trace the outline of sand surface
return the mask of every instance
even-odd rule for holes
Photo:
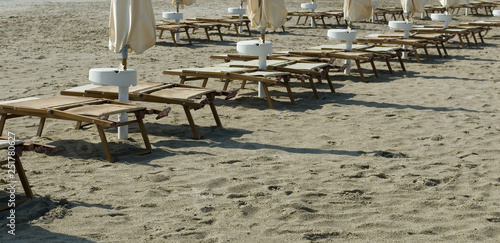
[[[292,90],[297,104],[291,105],[282,86],[270,88],[276,110],[268,109],[266,100],[256,96],[256,83],[250,83],[232,100],[217,99],[216,104],[224,128],[213,131],[200,140],[194,139],[181,106],[172,105],[172,113],[161,121],[147,115],[146,125],[154,152],[143,156],[128,155],[143,145],[137,127],[131,126],[131,141],[118,141],[115,129],[108,132],[112,153],[118,156],[116,163],[107,163],[96,128],[75,131],[73,122],[48,119],[42,137],[34,137],[39,120],[29,117],[8,120],[5,130],[34,141],[58,146],[58,152],[50,154],[24,153],[22,160],[36,198],[16,207],[16,236],[9,236],[6,223],[0,225],[0,242],[497,242],[500,238],[500,126],[499,122],[500,78],[500,28],[490,31],[484,39],[486,43],[462,50],[456,37],[447,45],[449,56],[440,58],[434,48],[428,48],[432,59],[417,63],[413,57],[406,61],[406,73],[392,60],[394,75],[390,75],[384,62],[375,61],[380,77],[375,79],[369,64],[362,64],[368,83],[362,83],[359,74],[330,73],[337,93],[330,93],[327,83],[318,84],[320,99],[315,99],[309,88],[303,88],[297,80],[292,80]],[[0,100],[57,95],[62,90],[88,83],[88,70],[97,67],[118,67],[121,58],[107,49],[109,1],[0,1]],[[157,45],[140,55],[131,53],[128,67],[138,70],[140,81],[179,82],[179,77],[162,75],[162,70],[189,67],[203,67],[222,62],[210,59],[210,54],[235,53],[237,41],[256,39],[258,35],[237,37],[233,31],[224,29],[224,42],[213,35],[209,43],[201,30],[193,34],[193,46],[182,36],[179,47],[174,47],[170,36],[157,40]],[[326,38],[327,29],[296,25],[294,18],[286,23],[287,31],[268,34],[275,51],[298,50],[315,45],[340,43]],[[238,6],[239,0],[201,1],[182,10],[186,17],[226,15],[227,7]],[[192,112],[201,132],[211,130],[215,124],[208,108]],[[386,23],[353,23],[358,35],[389,32]],[[167,0],[153,0],[155,17],[159,20],[163,11],[175,11]],[[488,16],[464,16],[462,9],[450,24],[495,18]],[[320,1],[318,10],[341,9],[342,1]],[[300,0],[286,0],[288,11],[300,10]],[[397,0],[379,1],[382,7],[399,5]],[[208,87],[220,89],[223,83],[210,79]],[[2,170],[2,187],[7,187],[7,170]],[[154,108],[166,108],[163,104],[139,103]],[[346,28],[333,25],[334,19],[327,19],[328,28]],[[415,24],[431,24],[430,20],[415,19]],[[1,222],[5,222],[8,213],[0,212]],[[233,82],[229,88],[239,88],[240,82]],[[9,196],[5,190],[0,196]]]

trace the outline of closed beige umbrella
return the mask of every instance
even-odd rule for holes
[[[344,18],[349,21],[361,21],[370,19],[373,15],[373,5],[372,0],[344,0],[343,13],[344,11]]]
[[[283,26],[286,21],[286,18],[288,14],[283,0],[247,0],[247,15],[250,21],[252,27],[256,27],[260,30],[262,35],[262,39],[265,40],[265,29],[268,28],[275,30]]]
[[[128,51],[133,51],[139,55],[149,48],[155,45],[156,41],[156,31],[154,14],[151,0],[112,0],[111,3],[109,30],[109,49],[116,53],[120,53],[121,51],[124,61],[124,67],[126,70],[126,60]]]
[[[401,0],[401,3],[403,10],[406,19],[409,20],[410,16],[411,16],[416,13],[423,13],[424,11],[424,5],[422,1],[420,0]]]
[[[451,7],[458,6],[460,1],[458,0],[440,0],[441,5],[446,8],[446,10]]]
[[[127,70],[127,59],[129,51],[133,51],[139,55],[149,48],[155,45],[156,41],[156,28],[154,14],[151,0],[111,0],[111,4],[109,26],[109,47],[111,51],[122,54],[122,67],[116,70],[110,69],[91,69],[89,72],[89,79],[93,82],[101,84],[111,85],[119,87],[119,91],[118,100],[124,102],[129,102],[129,85],[137,85],[137,75],[135,70]],[[122,126],[118,128],[118,139],[128,139],[128,126]],[[119,121],[123,123],[128,122],[128,117],[126,113],[119,114]]]

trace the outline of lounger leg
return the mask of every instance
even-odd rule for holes
[[[112,156],[110,152],[109,147],[104,130],[101,126],[96,125],[98,131],[101,139],[102,144],[107,160],[112,163],[114,162],[114,158]]]
[[[443,41],[442,43],[441,41],[441,46],[445,55],[448,56],[448,54],[446,48]]]
[[[321,18],[324,28],[327,28],[326,24],[324,20],[324,16],[321,17]]]
[[[315,97],[317,99],[319,99],[319,95],[315,86],[313,78],[311,76],[308,78],[312,89]]]
[[[205,88],[207,84],[208,80],[208,78],[204,78],[202,83],[202,87]]]
[[[190,109],[189,107],[185,106],[183,106],[185,113],[192,131],[194,138],[198,140],[200,139],[200,136],[196,128],[196,126],[194,122],[194,120],[191,114]]]
[[[223,90],[226,91],[228,87],[229,83],[231,80],[227,78],[224,80],[223,79],[224,83]]]
[[[336,93],[335,89],[334,88],[330,77],[328,73],[325,75],[325,77],[330,88],[332,93]]]
[[[301,18],[301,16],[298,16],[298,18],[296,24],[297,25],[298,25]]]
[[[207,36],[207,40],[210,41],[209,33],[207,28],[205,28],[206,36]]]
[[[213,115],[217,125],[217,127],[222,127],[222,124],[216,108],[214,102],[214,97],[212,95],[208,95],[206,96],[209,102],[209,105],[211,109]]]
[[[189,33],[188,28],[185,28],[185,30],[188,40],[189,44],[193,44],[192,43]]]
[[[33,198],[33,194],[23,167],[20,159],[18,155],[16,154],[14,157],[16,170],[21,182],[27,198],[31,199]]]
[[[464,35],[464,36],[467,42],[467,46],[470,47],[471,47],[471,44],[467,34]]]
[[[243,80],[241,85],[240,88],[243,89],[245,88],[246,84],[247,81],[245,80]]]
[[[75,130],[78,130],[82,128],[82,122],[78,121],[79,122],[76,122]]]
[[[462,39],[461,35],[457,35],[461,44],[462,48],[465,48],[465,45]]]
[[[471,32],[471,34],[473,38],[476,45],[478,45],[478,42],[476,37],[474,33],[475,32]]]
[[[0,117],[0,136],[2,135],[4,127],[6,122],[7,114],[1,114]]]
[[[378,76],[378,72],[377,71],[373,60],[371,60],[370,63],[371,65],[376,78],[380,77]]]
[[[389,60],[389,57],[386,56],[385,58],[386,64],[390,73],[390,74],[394,74],[393,73]]]
[[[239,29],[235,23],[234,26],[237,36],[240,37],[240,34],[238,29]]]
[[[262,83],[262,86],[267,99],[268,103],[270,109],[274,109],[274,107],[272,103],[272,99],[271,99],[269,91],[268,86],[266,83]]]
[[[142,137],[146,148],[145,152],[140,153],[141,155],[146,154],[152,153],[152,147],[147,134],[143,120],[139,112],[136,112],[135,114],[139,128],[141,132]]]
[[[426,59],[429,60],[430,60],[430,56],[426,47],[427,46],[423,46],[424,52],[426,56]]]
[[[404,63],[401,56],[401,52],[397,52],[397,57],[400,63],[401,67],[404,72],[406,72],[406,70],[404,64]]]
[[[421,63],[419,56],[419,55],[416,49],[414,49],[415,57],[418,63]]]
[[[357,64],[358,71],[360,75],[362,82],[365,82],[366,83],[365,77],[364,77],[360,63],[360,61],[359,60],[355,60],[356,66]]]
[[[36,136],[40,137],[42,134],[42,133],[44,126],[46,118],[42,118],[44,117],[40,118],[40,120]]]
[[[247,31],[248,29],[249,36],[252,36],[251,33],[250,27],[249,23],[246,23]]]
[[[290,78],[291,77],[287,76],[285,77],[284,77],[283,81],[288,93],[290,101],[291,101],[291,104],[295,104],[295,103],[292,93],[290,85]]]
[[[217,27],[218,33],[220,37],[220,40],[223,41],[223,37],[220,29],[222,27],[218,26]]]
[[[436,42],[435,46],[438,53],[441,58],[443,57],[443,56],[439,48],[438,42],[437,44]]]
[[[177,41],[176,40],[174,31],[171,31],[171,35],[175,46],[177,47]]]

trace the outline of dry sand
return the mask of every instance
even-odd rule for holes
[[[448,46],[449,57],[441,58],[430,48],[431,59],[418,64],[414,58],[406,62],[406,73],[394,62],[395,75],[390,75],[384,62],[376,61],[381,76],[377,80],[365,65],[368,83],[362,83],[358,74],[332,74],[337,94],[330,93],[326,84],[318,84],[321,98],[316,100],[309,89],[303,88],[294,80],[292,88],[298,104],[290,105],[282,87],[271,88],[276,109],[270,111],[265,100],[256,97],[256,84],[249,84],[233,101],[216,100],[224,128],[213,131],[201,140],[194,140],[181,107],[174,106],[170,117],[157,121],[152,117],[146,117],[146,127],[155,150],[151,155],[119,157],[116,163],[107,163],[95,128],[75,131],[71,122],[48,120],[43,137],[30,140],[58,146],[59,151],[52,154],[25,153],[22,159],[36,198],[16,208],[16,236],[9,237],[5,223],[0,226],[0,242],[328,242],[497,242],[500,238],[500,127],[499,122],[500,79],[497,74],[500,67],[500,29],[493,29],[485,38],[485,44],[461,50],[456,38]],[[107,49],[109,1],[0,1],[0,100],[38,96],[43,97],[57,95],[60,90],[88,83],[88,69],[96,67],[117,67],[121,58]],[[210,54],[236,52],[236,42],[257,37],[236,37],[232,31],[223,30],[225,41],[207,42],[202,31],[193,35],[194,44],[174,47],[170,38],[159,39],[156,46],[139,55],[131,54],[128,67],[139,70],[139,80],[177,82],[179,78],[161,75],[164,69],[207,66],[219,62],[209,59]],[[268,33],[275,50],[295,50],[319,44],[337,43],[326,38],[326,29],[295,25],[295,18],[286,23],[287,32]],[[186,17],[226,15],[226,7],[239,5],[237,0],[201,1],[183,10]],[[131,141],[117,141],[114,129],[108,134],[113,154],[125,154],[142,144],[137,128],[131,127]],[[22,137],[34,136],[38,119],[23,118],[8,121],[5,129]],[[386,24],[354,23],[359,35],[389,32]],[[195,120],[203,131],[214,125],[208,108],[194,112]],[[156,19],[165,11],[174,11],[168,0],[154,0]],[[494,19],[487,16],[464,16],[463,11],[450,23]],[[341,9],[342,1],[319,1],[320,9]],[[288,10],[300,10],[300,0],[286,0]],[[381,6],[399,5],[398,0],[380,1]],[[221,88],[222,84],[212,79],[208,87]],[[162,104],[145,104],[150,107],[163,108]],[[416,24],[432,23],[416,18]],[[0,215],[5,222],[7,215],[4,210]],[[2,170],[5,185],[6,170]]]

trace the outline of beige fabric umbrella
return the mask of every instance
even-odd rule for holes
[[[261,32],[267,28],[270,28],[274,30],[281,27],[285,23],[288,12],[286,8],[283,0],[247,0],[247,15],[251,23],[252,27],[257,27]]]
[[[156,41],[156,31],[154,13],[151,0],[112,0],[111,4],[109,28],[110,32],[109,39],[109,49],[115,53],[126,52],[130,50],[140,54],[149,48],[155,45]]]
[[[413,15],[415,13],[423,13],[424,11],[424,5],[422,1],[420,0],[401,0],[401,4],[406,18]]]
[[[441,5],[447,9],[450,7],[453,7],[459,5],[460,0],[440,0]]]
[[[372,0],[344,0],[344,4],[343,8],[344,16],[345,19],[351,21],[361,21],[371,19],[371,18],[373,14],[373,5]]]

